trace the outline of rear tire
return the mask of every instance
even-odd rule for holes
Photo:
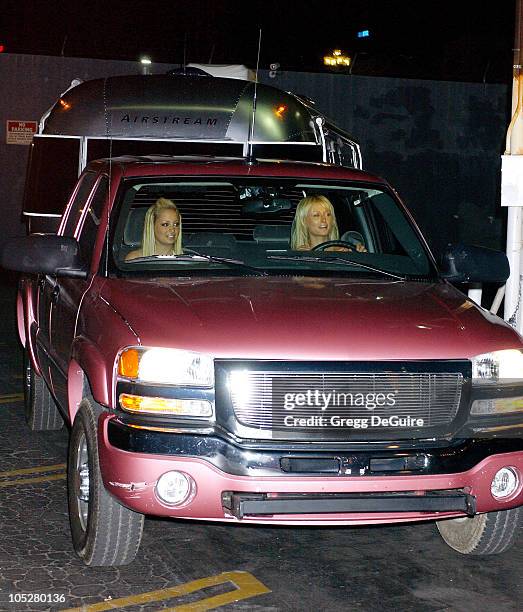
[[[470,518],[465,518],[442,520],[437,522],[437,527],[441,536],[450,547],[463,554],[484,555],[499,554],[509,549],[515,542],[523,525],[523,509],[521,507],[507,510],[480,514]]]
[[[24,359],[24,398],[25,416],[27,424],[32,431],[60,430],[63,426],[64,421],[55,402],[42,377],[37,375],[32,366],[28,355],[25,352]]]
[[[70,523],[73,545],[76,552],[87,566],[116,566],[130,564],[136,556],[141,540],[143,528],[144,516],[134,512],[118,503],[106,490],[103,483],[99,464],[97,434],[97,419],[102,409],[90,398],[84,398],[81,402],[73,426],[70,438],[68,461],[68,498]]]

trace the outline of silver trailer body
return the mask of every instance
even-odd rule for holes
[[[243,80],[194,75],[135,75],[92,80],[76,84],[62,94],[55,104],[42,118],[31,148],[24,200],[24,213],[30,231],[55,231],[77,177],[89,161],[99,158],[127,154],[151,155],[156,154],[180,155],[251,156],[262,159],[321,161],[361,169],[360,147],[351,137],[321,114],[310,101],[276,88]]]

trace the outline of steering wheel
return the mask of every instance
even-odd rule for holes
[[[311,251],[318,251],[323,252],[328,248],[334,246],[346,247],[349,252],[357,251],[356,250],[355,246],[348,242],[343,240],[331,240],[319,244],[312,248]]]

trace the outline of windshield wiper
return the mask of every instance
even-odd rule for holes
[[[253,273],[260,276],[268,276],[267,272],[253,266],[248,265],[244,261],[235,259],[218,257],[213,255],[204,254],[192,249],[185,249],[184,254],[192,258],[202,258],[210,262],[221,264],[231,267],[240,267]]]
[[[230,267],[238,268],[239,267],[252,273],[261,276],[268,276],[268,273],[255,267],[251,266],[240,260],[219,257],[198,252],[192,249],[185,249],[184,253],[179,255],[165,256],[164,255],[160,256],[156,255],[147,257],[138,257],[132,259],[125,263],[144,263],[152,261],[150,260],[168,259],[177,262],[190,262],[203,261],[220,264]]]
[[[336,263],[351,267],[354,266],[376,273],[384,275],[402,281],[406,281],[407,277],[392,273],[377,267],[362,263],[349,259],[345,259],[337,256],[325,258],[326,257],[302,256],[284,256],[270,255],[266,258],[285,261],[300,261],[308,263],[324,263],[322,264]]]

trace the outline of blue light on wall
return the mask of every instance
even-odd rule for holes
[[[370,33],[369,30],[363,30],[357,32],[357,37],[360,38],[365,38],[370,37]]]

